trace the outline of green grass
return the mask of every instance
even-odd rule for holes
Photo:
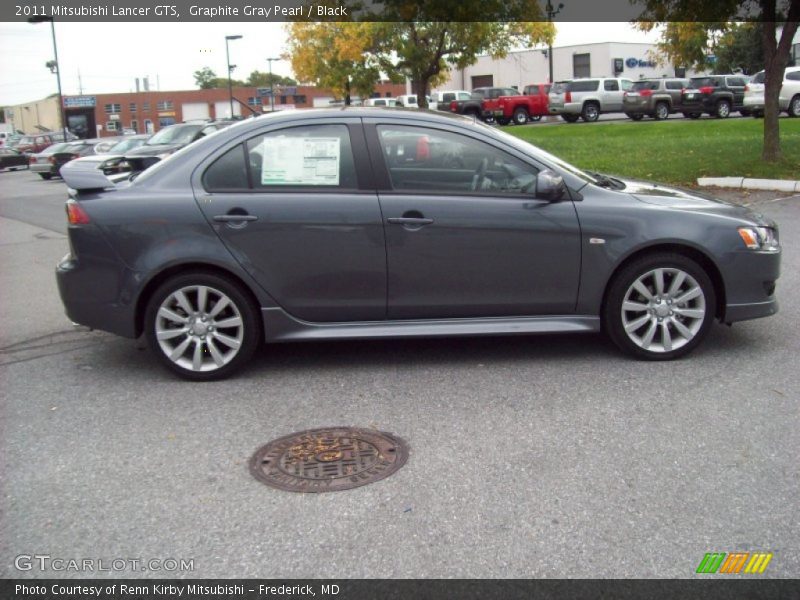
[[[698,177],[732,176],[799,180],[800,176],[800,119],[780,118],[782,161],[769,164],[761,160],[763,133],[763,120],[750,118],[691,120],[672,117],[668,121],[656,122],[646,120],[641,122],[560,124],[555,126],[538,125],[505,127],[505,130],[581,168],[624,177],[645,179],[683,185],[695,185]]]

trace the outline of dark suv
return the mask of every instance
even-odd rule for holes
[[[682,94],[683,113],[690,118],[698,118],[704,113],[720,118],[727,118],[733,110],[745,115],[751,114],[743,106],[744,95],[747,78],[742,75],[712,75],[691,78],[688,89],[684,90]]]
[[[658,120],[666,119],[670,114],[682,111],[682,90],[690,86],[687,79],[666,78],[660,79],[647,79],[634,82],[631,90],[623,94],[623,110],[628,117],[634,120],[640,120],[646,115]]]

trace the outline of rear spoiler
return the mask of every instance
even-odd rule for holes
[[[94,168],[74,168],[68,163],[60,168],[60,175],[68,187],[77,191],[102,190],[115,187],[115,184],[105,176],[101,170]]]

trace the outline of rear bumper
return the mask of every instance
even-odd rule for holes
[[[35,173],[47,173],[54,174],[54,166],[50,163],[44,164],[34,163],[29,165],[30,170]]]
[[[135,317],[135,306],[131,303],[124,303],[124,299],[108,297],[108,290],[118,290],[122,281],[133,274],[127,269],[110,261],[105,264],[94,261],[90,266],[70,254],[63,258],[56,268],[56,276],[59,292],[66,314],[70,320],[81,325],[130,338],[136,338]]]

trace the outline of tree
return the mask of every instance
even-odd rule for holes
[[[201,89],[211,89],[215,87],[214,83],[217,75],[207,66],[199,70],[194,72],[194,77],[196,85]]]
[[[375,0],[383,9],[380,15],[380,22],[376,23],[372,50],[378,58],[381,69],[392,77],[409,77],[421,108],[427,106],[426,94],[432,87],[446,80],[450,68],[460,69],[475,63],[479,54],[487,53],[494,58],[504,57],[511,48],[551,42],[556,32],[552,23],[546,21],[537,0],[484,0],[477,2],[446,0],[435,2],[409,2],[405,0]]]
[[[743,15],[757,22],[757,27],[760,31],[765,73],[765,89],[764,126],[762,160],[773,162],[780,158],[780,143],[778,98],[789,59],[792,39],[797,31],[800,17],[800,0],[786,0],[782,2],[782,9],[778,11],[778,0],[716,0],[712,2],[686,2],[682,0],[633,0],[644,6],[639,25],[641,29],[650,31],[658,24],[667,24],[658,50],[673,62],[687,66],[703,68],[707,65],[705,56],[708,49],[712,47],[732,29],[731,21]],[[778,24],[782,24],[778,38]],[[755,13],[747,14],[748,9]]]
[[[349,105],[351,92],[355,92],[364,97],[369,97],[381,75],[376,60],[368,51],[370,45],[374,37],[375,24],[368,22],[305,22],[299,21],[287,24],[288,42],[289,49],[286,55],[296,76],[302,81],[310,81],[321,87],[329,88],[339,97],[344,98],[345,104]]]
[[[247,86],[258,87],[283,86],[296,86],[298,82],[293,79],[294,78],[281,76],[273,73],[270,80],[270,74],[256,70],[251,72],[248,78],[245,82]]]
[[[762,32],[759,23],[747,22],[732,25],[730,29],[724,34],[719,39],[715,54],[716,58],[713,70],[717,73],[730,73],[740,69],[745,75],[752,75],[764,68],[764,50],[761,41]]]

